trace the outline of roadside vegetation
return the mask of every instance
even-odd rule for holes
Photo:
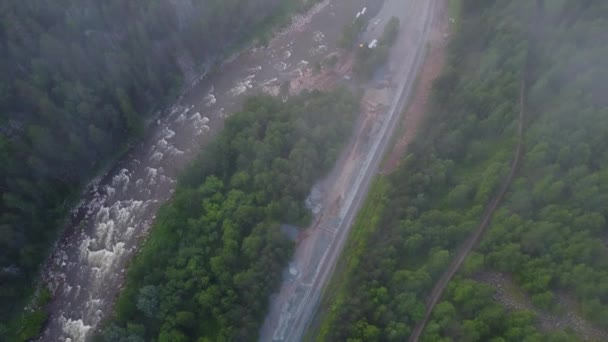
[[[456,33],[450,43],[446,68],[436,83],[426,127],[419,132],[407,158],[395,172],[388,177],[382,213],[373,212],[373,221],[364,210],[354,228],[353,236],[367,236],[366,241],[355,238],[349,240],[342,260],[355,259],[358,263],[341,262],[321,306],[321,324],[314,337],[319,340],[405,341],[424,312],[425,298],[454,255],[459,245],[479,223],[484,208],[508,172],[515,144],[520,82],[527,67],[527,114],[524,161],[507,196],[478,247],[468,258],[460,273],[449,285],[422,337],[421,341],[573,341],[581,338],[574,330],[541,331],[534,311],[510,310],[494,300],[495,288],[476,281],[476,275],[485,270],[499,271],[509,275],[530,298],[534,307],[551,312],[577,311],[598,327],[608,327],[608,224],[608,104],[603,95],[608,68],[605,30],[608,7],[603,4],[574,1],[546,2],[542,18],[532,17],[543,2],[493,2],[462,0]],[[564,307],[560,295],[574,300],[576,306]]]
[[[174,199],[161,210],[149,238],[129,269],[127,284],[117,303],[115,317],[103,330],[100,340],[116,342],[153,340],[161,342],[202,341],[238,341],[255,339],[269,303],[269,296],[280,284],[281,274],[292,252],[293,244],[281,230],[281,224],[309,225],[310,215],[304,203],[313,183],[330,170],[351,130],[358,108],[356,96],[343,88],[329,93],[311,93],[292,98],[286,102],[271,97],[253,97],[246,102],[243,110],[230,117],[219,136],[186,171],[181,178]]]
[[[279,0],[232,1],[208,0],[196,2],[146,1],[139,0],[127,2],[114,0],[101,2],[66,0],[54,2],[25,1],[4,1],[0,8],[0,143],[0,340],[19,331],[21,336],[34,336],[44,317],[37,300],[29,300],[30,308],[23,313],[25,302],[35,296],[33,284],[42,262],[59,233],[68,212],[77,201],[82,187],[144,134],[148,122],[155,117],[157,109],[176,98],[186,81],[182,75],[196,76],[223,56],[255,38],[265,39],[273,27],[289,21],[291,14],[319,1]],[[191,61],[206,62],[199,66]]]

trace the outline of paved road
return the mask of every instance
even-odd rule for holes
[[[337,214],[323,213],[313,227],[313,234],[323,234],[310,237],[298,247],[294,261],[291,266],[300,272],[295,279],[288,279],[272,304],[271,309],[260,335],[260,341],[298,341],[302,339],[306,329],[318,305],[322,292],[332,273],[349,234],[354,219],[367,193],[372,178],[377,172],[384,153],[396,126],[423,60],[433,18],[437,11],[438,0],[423,1],[409,0],[387,0],[377,17],[371,20],[370,31],[365,34],[365,38],[374,36],[373,30],[381,32],[381,28],[374,28],[374,24],[378,25],[392,16],[399,16],[402,24],[398,41],[392,50],[389,65],[392,83],[396,85],[390,105],[374,133],[371,141],[351,143],[350,147],[354,149],[366,146],[360,156],[356,151],[347,151],[347,155],[355,155],[358,159],[355,167],[357,171],[353,176],[348,157],[344,164],[342,174],[338,171],[334,177],[336,182],[343,182],[344,178],[352,179],[348,190],[341,198]],[[331,198],[331,194],[326,195]]]

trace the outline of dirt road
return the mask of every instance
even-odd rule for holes
[[[504,179],[499,191],[487,206],[483,214],[481,223],[479,225],[467,239],[459,249],[455,257],[444,273],[435,285],[427,301],[424,317],[416,326],[409,339],[410,342],[417,342],[430,318],[435,306],[441,298],[446,287],[449,282],[460,268],[466,258],[470,253],[488,227],[495,212],[505,195],[513,179],[520,164],[523,152],[523,134],[525,115],[525,81],[522,80],[520,88],[520,95],[519,104],[520,110],[518,120],[518,142],[516,147],[514,156],[508,176]]]
[[[393,86],[388,91],[390,100],[385,111],[377,117],[361,117],[353,139],[326,181],[314,189],[310,200],[311,206],[316,214],[315,224],[306,231],[306,237],[297,247],[294,258],[289,267],[290,278],[286,279],[279,292],[271,303],[271,308],[260,334],[260,341],[300,341],[318,305],[322,291],[334,269],[337,260],[342,250],[354,219],[368,190],[371,180],[378,170],[379,165],[412,87],[425,54],[431,25],[440,0],[421,1],[411,0],[386,0],[384,6],[376,17],[371,20],[371,26],[363,37],[373,37],[377,26],[396,15],[400,17],[402,25],[399,38],[391,53],[388,73],[391,77],[390,82]]]

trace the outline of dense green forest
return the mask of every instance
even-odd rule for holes
[[[314,182],[332,167],[345,139],[350,135],[358,109],[356,96],[344,88],[328,93],[311,93],[292,98],[286,102],[268,97],[255,97],[246,102],[243,110],[230,117],[219,136],[186,171],[180,180],[174,199],[161,210],[148,240],[130,268],[126,287],[117,304],[115,319],[104,328],[100,340],[111,341],[242,341],[256,338],[272,293],[280,283],[281,275],[293,248],[293,244],[281,229],[282,224],[307,225],[311,215],[304,204]]]
[[[0,321],[4,321],[10,313],[17,311],[35,276],[40,263],[45,256],[80,188],[133,139],[137,139],[145,129],[146,123],[163,104],[174,99],[190,76],[200,74],[210,65],[231,50],[280,21],[288,18],[287,13],[310,5],[312,1],[252,0],[158,1],[24,0],[0,2],[0,193]]]
[[[572,0],[537,2],[463,0],[461,17],[449,47],[447,65],[443,74],[436,82],[426,126],[418,135],[405,162],[392,174],[378,179],[359,218],[323,302],[320,325],[310,333],[319,340],[384,341],[404,341],[423,315],[425,299],[460,244],[479,223],[484,208],[508,172],[515,145],[520,82],[527,72],[525,153],[522,165],[487,233],[455,279],[451,281],[423,335],[422,341],[571,341],[581,338],[570,331],[540,331],[534,311],[507,309],[494,299],[495,288],[477,280],[479,275],[489,270],[507,275],[526,296],[535,309],[557,314],[574,310],[599,327],[608,327],[608,118],[605,81],[608,75],[608,38],[603,32],[608,32],[608,3]],[[564,307],[558,296],[566,296],[575,302],[575,307]],[[535,17],[539,5],[542,16]]]

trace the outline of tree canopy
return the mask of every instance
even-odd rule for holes
[[[311,93],[292,98],[286,102],[267,97],[250,98],[242,110],[227,120],[225,128],[218,137],[187,170],[181,178],[175,197],[162,209],[147,241],[130,268],[126,288],[118,301],[115,318],[103,331],[101,340],[112,341],[152,340],[163,341],[242,341],[256,339],[272,292],[276,291],[293,248],[292,243],[280,228],[285,223],[306,225],[311,217],[304,203],[314,182],[332,167],[342,144],[352,131],[352,124],[358,110],[358,103],[354,94],[342,89],[327,93]]]
[[[11,313],[18,312],[42,261],[46,255],[81,187],[133,139],[137,139],[145,130],[145,124],[163,104],[176,98],[177,93],[192,76],[202,74],[204,69],[240,44],[265,32],[268,26],[282,19],[291,11],[311,3],[298,0],[229,0],[182,1],[62,0],[56,1],[25,0],[21,1],[3,1],[0,7],[0,301],[0,321],[6,321]]]
[[[608,102],[600,94],[608,68],[605,31],[608,8],[605,3],[572,1],[538,2],[542,15],[536,18],[536,2],[463,0],[458,30],[451,39],[445,71],[436,82],[426,126],[418,135],[405,162],[392,174],[381,179],[373,197],[363,210],[341,262],[344,266],[333,279],[323,305],[319,331],[315,332],[318,340],[385,341],[405,341],[417,322],[422,318],[426,296],[455,253],[458,246],[479,223],[484,208],[507,173],[513,153],[518,111],[519,85],[527,69],[525,153],[522,166],[487,232],[456,278],[450,282],[442,300],[436,307],[421,341],[570,341],[582,338],[573,331],[540,331],[535,311],[561,312],[580,310],[584,318],[598,327],[607,327],[608,293],[607,263],[608,211]],[[477,280],[486,270],[507,274],[525,295],[534,311],[511,309],[494,299],[495,288]],[[566,307],[558,298],[565,296],[575,304]]]

